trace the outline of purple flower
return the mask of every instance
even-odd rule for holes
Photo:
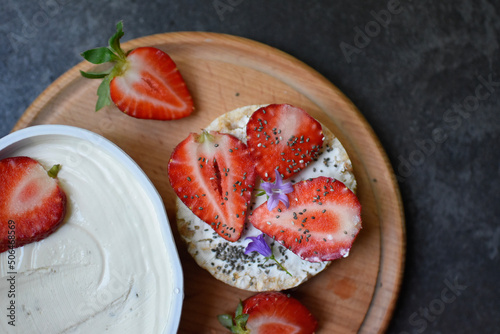
[[[287,271],[284,267],[275,257],[271,249],[265,240],[265,234],[263,233],[256,237],[247,237],[245,240],[249,239],[252,240],[247,246],[244,253],[247,255],[254,251],[259,253],[265,257],[266,261],[271,260],[275,261],[279,268],[284,271],[289,275],[292,276],[290,272]]]
[[[276,178],[274,183],[267,182],[263,182],[261,185],[264,190],[269,197],[267,202],[268,210],[270,211],[274,209],[278,205],[280,200],[288,209],[289,205],[289,200],[287,194],[292,192],[293,190],[292,184],[290,182],[284,183],[283,182],[281,175],[278,170],[275,170]]]
[[[250,253],[255,251],[259,253],[265,257],[270,257],[272,254],[271,250],[264,238],[265,237],[265,233],[263,233],[256,237],[248,237],[244,240],[248,239],[252,240],[247,246],[245,250],[245,254],[247,255]]]

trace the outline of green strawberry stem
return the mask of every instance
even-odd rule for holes
[[[88,72],[80,71],[81,75],[86,78],[93,79],[103,79],[103,80],[97,91],[98,98],[95,111],[97,111],[105,106],[113,104],[110,95],[110,83],[112,79],[125,73],[128,68],[129,64],[126,58],[127,54],[122,50],[119,39],[124,35],[123,30],[123,24],[121,20],[116,26],[116,32],[109,40],[108,47],[101,47],[88,50],[82,53],[82,57],[93,64],[114,63],[114,66],[102,72]]]
[[[61,165],[59,164],[55,164],[57,165],[52,166],[50,170],[47,172],[48,176],[55,179],[57,176],[61,168]]]

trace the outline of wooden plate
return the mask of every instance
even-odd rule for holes
[[[180,32],[149,36],[127,42],[122,46],[127,50],[141,46],[155,46],[170,54],[178,66],[193,96],[196,110],[192,116],[179,120],[166,122],[134,119],[118,111],[114,106],[95,112],[96,93],[99,81],[82,78],[78,70],[95,70],[94,65],[82,62],[61,76],[34,101],[16,125],[14,130],[37,124],[66,124],[88,129],[103,135],[118,145],[136,161],[151,179],[163,198],[176,240],[184,271],[185,285],[185,297],[179,333],[226,333],[215,316],[233,311],[237,303],[253,293],[229,287],[218,281],[196,265],[182,243],[176,229],[174,195],[167,178],[167,164],[173,148],[191,132],[197,132],[222,113],[244,105],[272,103],[289,103],[303,108],[337,135],[350,155],[358,182],[358,193],[362,206],[363,229],[355,242],[348,258],[335,261],[327,270],[290,292],[305,304],[320,321],[319,333],[383,332],[388,325],[396,300],[402,278],[405,246],[404,216],[396,179],[384,151],[372,130],[355,106],[332,84],[311,68],[294,58],[273,48],[247,39],[221,34],[198,32]]]

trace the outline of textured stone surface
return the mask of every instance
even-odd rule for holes
[[[500,187],[500,73],[499,68],[500,4],[496,2],[464,0],[450,4],[430,1],[401,1],[397,7],[394,1],[347,1],[330,4],[324,2],[288,1],[286,6],[259,0],[182,1],[136,1],[2,0],[0,7],[0,136],[6,135],[30,103],[56,78],[81,60],[79,52],[103,44],[117,21],[123,19],[126,23],[126,39],[162,32],[194,30],[221,32],[250,38],[278,48],[298,58],[317,70],[336,85],[357,105],[381,140],[399,178],[407,220],[407,261],[404,283],[388,333],[494,333],[500,330],[499,254],[500,236],[500,197],[496,192]],[[226,4],[226,11],[218,12],[215,6],[217,2]],[[374,23],[374,15],[385,21],[383,25]],[[393,12],[390,17],[380,12],[389,8]],[[364,30],[368,29],[368,38],[359,37]]]

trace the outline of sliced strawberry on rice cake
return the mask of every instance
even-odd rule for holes
[[[333,133],[300,108],[284,104],[245,106],[221,115],[203,130],[209,133],[226,134],[238,139],[250,154],[246,173],[254,178],[254,185],[250,177],[244,187],[245,193],[237,183],[240,196],[248,196],[248,190],[252,189],[244,215],[244,222],[239,238],[226,238],[213,228],[213,222],[197,215],[182,199],[183,195],[172,185],[177,194],[177,225],[189,252],[198,264],[218,279],[232,286],[249,291],[279,291],[295,287],[321,272],[335,259],[348,256],[350,248],[361,227],[360,206],[355,194],[356,184],[351,162],[345,150]]]

